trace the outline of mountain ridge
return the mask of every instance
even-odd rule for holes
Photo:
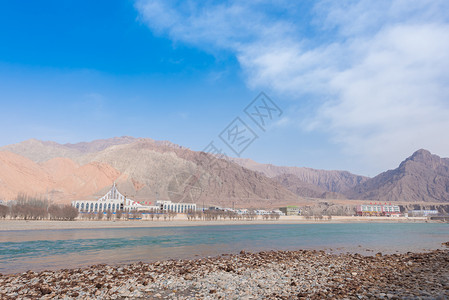
[[[407,199],[410,202],[420,202],[449,201],[449,159],[440,157],[429,152],[428,150],[421,149],[416,151],[402,162],[396,169],[389,170],[378,175],[368,180],[353,190],[348,196],[352,198],[369,199],[383,201],[395,201]]]
[[[9,159],[19,165],[15,170],[11,164],[3,163],[0,168],[0,198],[11,197],[16,192],[50,193],[59,201],[67,201],[76,197],[87,197],[92,198],[101,194],[115,180],[123,192],[134,198],[154,201],[158,199],[170,199],[173,186],[173,179],[180,174],[196,174],[201,191],[198,201],[216,205],[228,206],[232,203],[250,207],[270,206],[293,203],[309,198],[334,199],[423,202],[442,202],[449,201],[449,159],[437,156],[424,149],[417,150],[396,168],[382,173],[372,178],[337,170],[319,170],[303,167],[276,166],[271,164],[260,164],[250,159],[232,158],[228,160],[218,160],[224,167],[216,169],[210,162],[218,159],[212,155],[197,151],[165,141],[158,141],[148,138],[138,138],[124,136],[71,144],[59,144],[55,142],[32,139],[16,144],[0,147],[1,157],[5,163]],[[25,170],[25,181],[36,185],[28,189],[25,185],[15,184],[8,177],[9,171],[17,181],[21,181],[19,174]],[[7,190],[8,183],[15,188]]]
[[[0,148],[0,151],[15,151],[18,155],[22,155],[36,164],[48,164],[58,160],[63,164],[83,166],[96,163],[101,163],[117,171],[118,175],[114,179],[124,193],[138,200],[145,200],[170,199],[168,187],[173,177],[179,174],[201,174],[200,182],[202,191],[200,201],[220,205],[227,205],[231,202],[252,206],[269,205],[279,201],[294,201],[299,197],[286,189],[278,182],[235,164],[231,163],[224,169],[215,170],[209,161],[214,159],[211,155],[193,151],[187,148],[165,141],[156,141],[151,139],[122,137],[112,139],[65,145],[35,140],[28,140],[21,143]],[[65,171],[56,169],[53,171],[60,174]],[[94,194],[97,195],[103,190],[99,188]],[[64,194],[60,194],[59,199],[64,198]],[[56,194],[60,189],[54,188]],[[74,162],[68,164],[67,159]],[[64,155],[65,159],[59,157]]]
[[[280,179],[285,174],[293,175],[303,182],[315,185],[324,191],[322,192],[344,193],[359,184],[369,179],[369,177],[353,174],[347,171],[333,170],[321,170],[304,167],[280,166],[269,164],[264,164],[258,163],[250,159],[241,159],[231,158],[231,160],[249,169],[261,172],[267,176],[267,177]]]

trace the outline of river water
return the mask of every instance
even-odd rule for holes
[[[4,274],[35,270],[70,268],[102,263],[115,264],[138,262],[148,262],[165,259],[179,259],[212,256],[228,253],[236,253],[242,250],[251,251],[274,250],[321,249],[334,253],[355,252],[368,255],[372,255],[379,251],[383,253],[416,252],[442,248],[441,243],[449,241],[449,224],[421,223],[366,223],[362,224],[299,224],[283,225],[279,224],[182,227],[144,228],[43,230],[25,231],[0,231],[0,273]]]

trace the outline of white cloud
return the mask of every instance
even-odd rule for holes
[[[321,130],[332,134],[336,143],[352,155],[357,155],[371,163],[371,170],[379,171],[394,166],[413,151],[419,148],[426,148],[441,155],[449,156],[449,141],[446,137],[449,126],[449,2],[444,0],[426,1],[410,0],[380,1],[321,1],[305,14],[302,7],[293,7],[291,2],[278,1],[271,5],[266,1],[245,2],[231,1],[216,5],[210,3],[200,6],[189,1],[177,6],[174,2],[152,0],[148,1],[141,0],[136,5],[144,22],[161,34],[166,34],[174,40],[191,44],[209,51],[224,50],[233,52],[239,61],[251,87],[270,88],[278,93],[298,98],[307,97],[315,102],[317,109],[303,125],[307,130]],[[287,120],[295,120],[291,115]]]

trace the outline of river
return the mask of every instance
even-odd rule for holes
[[[122,264],[142,261],[146,262],[169,259],[183,259],[234,253],[244,250],[249,251],[308,249],[322,249],[333,253],[356,252],[366,255],[372,255],[376,253],[418,252],[441,248],[441,243],[449,241],[449,224],[423,223],[361,223],[355,224],[283,224],[177,227],[147,228],[81,229],[14,231],[0,231],[0,273],[6,274],[34,270],[72,268],[102,263],[109,264]]]

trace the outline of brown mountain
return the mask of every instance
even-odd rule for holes
[[[78,165],[71,160],[66,158],[55,158],[43,163],[34,162],[27,158],[17,154],[6,151],[0,151],[0,199],[13,199],[20,193],[25,193],[30,195],[48,197],[55,200],[59,200],[63,199],[66,201],[88,197],[104,187],[111,185],[114,180],[118,177],[119,172],[107,164],[92,162],[82,166]]]
[[[349,196],[356,199],[365,199],[385,201],[429,202],[445,202],[449,201],[449,158],[441,158],[436,155],[432,155],[429,151],[421,149],[417,151],[411,156],[401,163],[398,168],[384,172],[375,177],[364,182],[353,189]]]
[[[107,189],[107,185],[116,180],[120,189],[126,194],[138,200],[170,199],[171,195],[178,193],[183,183],[176,180],[190,175],[196,175],[195,188],[200,191],[193,201],[228,206],[235,202],[236,206],[255,207],[263,207],[296,200],[298,196],[288,190],[276,181],[233,163],[226,164],[225,168],[215,168],[212,162],[215,158],[203,153],[193,151],[166,141],[155,141],[151,139],[123,137],[104,140],[99,140],[88,143],[68,144],[63,145],[51,142],[44,142],[36,140],[29,140],[22,143],[7,146],[0,149],[14,152],[28,162],[23,164],[37,166],[42,174],[35,173],[37,178],[44,174],[50,178],[44,188],[26,188],[23,192],[41,194],[49,189],[54,201],[67,201],[76,198],[86,198],[88,190],[93,195],[99,195]],[[14,191],[22,192],[19,187],[7,194],[0,193],[0,197],[10,197]],[[101,174],[108,174],[108,184],[97,184],[105,181]],[[24,182],[17,176],[16,181]]]
[[[31,139],[15,144],[8,145],[0,148],[0,151],[9,151],[21,155],[30,159],[35,162],[43,162],[53,158],[62,157],[69,158],[76,161],[85,161],[84,156],[90,154],[99,152],[113,146],[133,143],[139,141],[144,141],[151,142],[155,145],[183,149],[184,147],[176,145],[168,141],[157,141],[147,138],[137,138],[125,136],[106,139],[101,139],[88,142],[82,142],[74,144],[60,144],[50,141],[42,141],[35,139]]]
[[[82,153],[87,153],[98,152],[103,150],[109,147],[117,145],[132,143],[140,139],[136,138],[127,136],[120,137],[116,137],[108,139],[101,139],[95,140],[91,142],[82,142],[74,144],[67,143],[63,145],[63,147],[73,149]]]
[[[300,178],[292,174],[282,174],[273,178],[279,182],[285,187],[297,195],[301,195],[305,197],[317,198],[321,198],[325,194],[325,190],[313,184],[302,181]]]
[[[418,151],[400,165],[398,169],[388,171],[371,179],[344,171],[329,171],[295,167],[282,167],[271,165],[260,164],[248,159],[234,159],[230,162],[218,160],[222,168],[216,168],[216,158],[204,153],[197,152],[165,141],[157,141],[145,138],[119,137],[116,138],[64,145],[53,142],[30,140],[0,148],[0,199],[11,199],[21,192],[36,195],[48,195],[53,201],[66,202],[75,199],[89,199],[104,193],[114,180],[125,194],[138,200],[154,201],[158,199],[167,199],[178,200],[179,195],[190,195],[182,201],[229,206],[235,203],[236,207],[274,207],[285,204],[296,203],[308,198],[340,199],[346,197],[350,199],[364,199],[386,201],[421,201],[436,202],[449,201],[449,162],[424,150]]]
[[[44,194],[54,182],[53,178],[40,166],[32,161],[22,156],[6,151],[0,151],[0,197],[4,199],[10,199],[16,197],[17,194],[22,192],[32,194]]]
[[[292,174],[282,174],[273,178],[279,182],[285,187],[296,194],[305,197],[325,199],[346,199],[347,197],[340,193],[334,192],[330,192],[318,186],[311,183],[305,182],[298,177]]]
[[[356,175],[346,171],[330,170],[319,170],[303,167],[276,166],[271,164],[263,164],[255,162],[249,159],[233,159],[233,161],[248,169],[260,172],[269,177],[284,183],[292,191],[295,182],[299,191],[305,191],[307,188],[313,195],[322,194],[326,192],[345,194],[350,191],[358,185],[368,180],[370,178],[364,176]],[[286,174],[294,176],[284,177]],[[312,193],[311,189],[316,191]]]
[[[34,139],[30,139],[19,143],[5,146],[0,148],[0,151],[7,151],[15,153],[25,157],[37,163],[46,161],[52,158],[63,157],[73,159],[79,157],[83,155],[79,150],[64,146],[54,142],[48,141],[42,141]]]

